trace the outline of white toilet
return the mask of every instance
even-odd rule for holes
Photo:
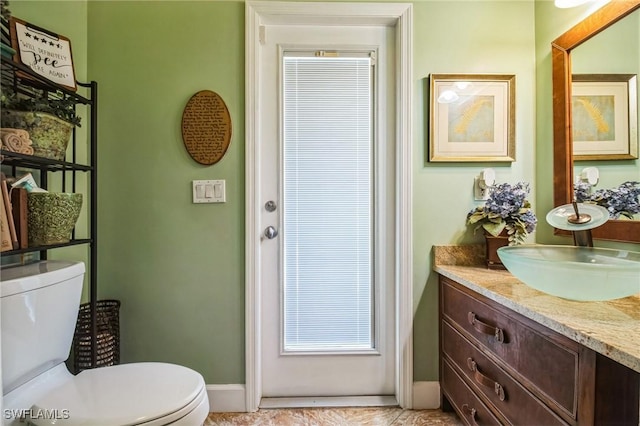
[[[1,340],[2,362],[3,416],[8,425],[82,425],[86,426],[163,425],[180,425],[191,426],[202,425],[208,415],[209,404],[203,376],[188,368],[168,363],[135,363],[85,370],[75,376],[68,371],[64,362],[69,355],[79,307],[85,269],[83,262],[49,261],[1,270]]]

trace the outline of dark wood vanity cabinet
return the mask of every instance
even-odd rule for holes
[[[441,275],[440,280],[440,378],[443,409],[456,411],[463,422],[470,425],[486,425],[503,424],[543,426],[548,425],[638,425],[640,374],[593,351]]]

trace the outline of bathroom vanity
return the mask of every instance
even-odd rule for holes
[[[547,295],[526,286],[506,271],[487,270],[483,265],[440,265],[436,259],[435,271],[439,273],[440,307],[440,376],[443,410],[455,410],[464,423],[471,425],[498,424],[539,425],[639,425],[640,373],[640,297],[634,296],[607,302],[575,302]]]

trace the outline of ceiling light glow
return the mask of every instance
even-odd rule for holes
[[[459,99],[459,97],[455,91],[451,90],[445,90],[439,95],[438,99],[438,103],[450,103],[454,102]]]

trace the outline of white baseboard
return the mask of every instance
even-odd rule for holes
[[[413,383],[413,409],[417,410],[420,409],[436,409],[440,408],[441,401],[440,400],[440,386],[438,381],[422,381]]]
[[[246,407],[245,398],[246,392],[244,384],[226,384],[224,385],[206,385],[210,408],[209,412],[246,412]]]
[[[228,384],[224,385],[206,385],[210,407],[210,412],[246,412],[245,397],[245,384]],[[413,383],[413,409],[436,409],[440,408],[440,389],[439,382],[435,381],[422,381]],[[377,405],[387,405],[378,401]]]

